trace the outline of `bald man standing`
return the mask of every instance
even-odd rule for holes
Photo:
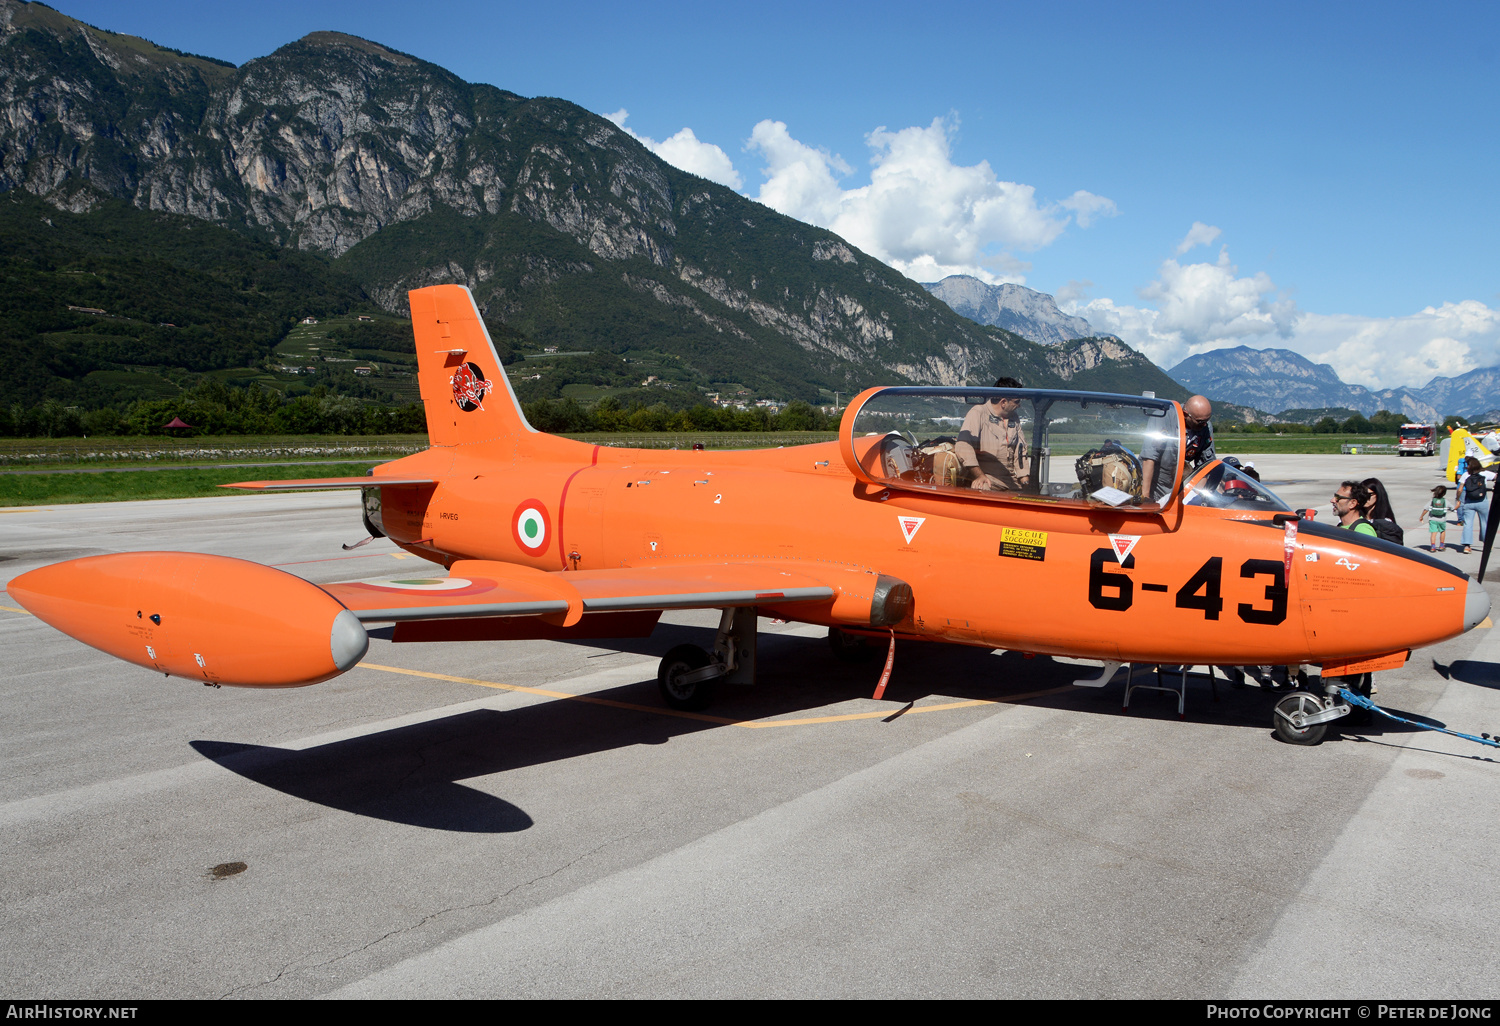
[[[1210,401],[1201,395],[1194,395],[1183,404],[1186,433],[1185,473],[1215,458],[1210,420],[1212,413]],[[1140,454],[1142,461],[1142,481],[1149,483],[1151,500],[1159,501],[1167,496],[1172,486],[1176,469],[1177,443],[1175,438],[1149,437]]]

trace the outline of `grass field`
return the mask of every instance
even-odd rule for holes
[[[1223,455],[1286,454],[1339,454],[1343,444],[1397,444],[1397,438],[1393,435],[1309,434],[1274,435],[1259,433],[1238,433],[1216,432],[1214,439],[1216,453]]]
[[[154,499],[169,499],[218,495],[223,496],[252,495],[257,493],[221,488],[217,485],[248,480],[363,476],[371,465],[367,463],[293,465],[262,468],[209,467],[186,469],[116,472],[0,475],[0,506],[25,506]]]
[[[125,437],[37,439],[25,438],[0,439],[0,475],[6,470],[81,466],[132,466],[162,464],[326,460],[332,458],[394,458],[427,448],[427,435],[416,435],[346,436],[208,436],[187,438]]]
[[[180,439],[0,439],[0,506],[9,506],[172,498],[233,494],[216,485],[241,480],[363,475],[373,462],[392,459],[426,447],[426,436],[257,436]],[[592,433],[567,436],[586,443],[613,447],[690,450],[698,442],[708,450],[780,447],[835,440],[833,432],[701,433]],[[1216,450],[1222,455],[1252,456],[1260,454],[1338,454],[1342,444],[1395,443],[1390,436],[1225,434],[1216,436]],[[141,468],[162,463],[202,463],[190,469],[135,469],[130,472],[22,474],[6,470],[94,467]],[[275,462],[276,466],[234,468],[214,465],[232,463]],[[318,462],[342,457],[361,461],[347,463]]]

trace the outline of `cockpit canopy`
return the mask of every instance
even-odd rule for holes
[[[1175,493],[1181,476],[1182,421],[1175,402],[1147,397],[1033,389],[892,387],[864,393],[853,401],[842,418],[841,439],[852,472],[870,482],[904,490],[955,493],[994,500],[1158,509]]]
[[[1184,487],[1184,504],[1192,506],[1207,506],[1216,508],[1253,511],[1269,514],[1280,512],[1291,512],[1291,508],[1255,477],[1244,471],[1233,457],[1227,457],[1222,461],[1214,461],[1190,476]]]

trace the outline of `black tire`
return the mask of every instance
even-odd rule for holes
[[[715,692],[716,679],[704,680],[689,684],[681,684],[677,681],[685,674],[708,666],[711,660],[709,654],[697,645],[683,644],[673,648],[662,658],[658,672],[658,683],[661,696],[668,706],[681,710],[699,710],[708,706],[712,700]]]
[[[1273,726],[1276,737],[1289,744],[1304,745],[1315,745],[1321,742],[1326,732],[1327,724],[1321,723],[1298,729],[1279,714],[1290,715],[1298,711],[1308,714],[1320,711],[1324,708],[1323,702],[1315,695],[1306,691],[1296,691],[1279,699],[1275,705],[1273,715]]]
[[[830,627],[827,639],[831,651],[840,661],[848,663],[867,663],[879,653],[876,647],[869,644],[865,637]]]

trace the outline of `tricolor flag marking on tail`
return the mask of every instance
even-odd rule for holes
[[[915,535],[925,521],[925,517],[916,517],[897,515],[898,523],[907,544],[910,544]]]
[[[1109,539],[1111,547],[1119,564],[1123,565],[1125,561],[1130,555],[1141,536],[1118,534],[1109,534]]]

